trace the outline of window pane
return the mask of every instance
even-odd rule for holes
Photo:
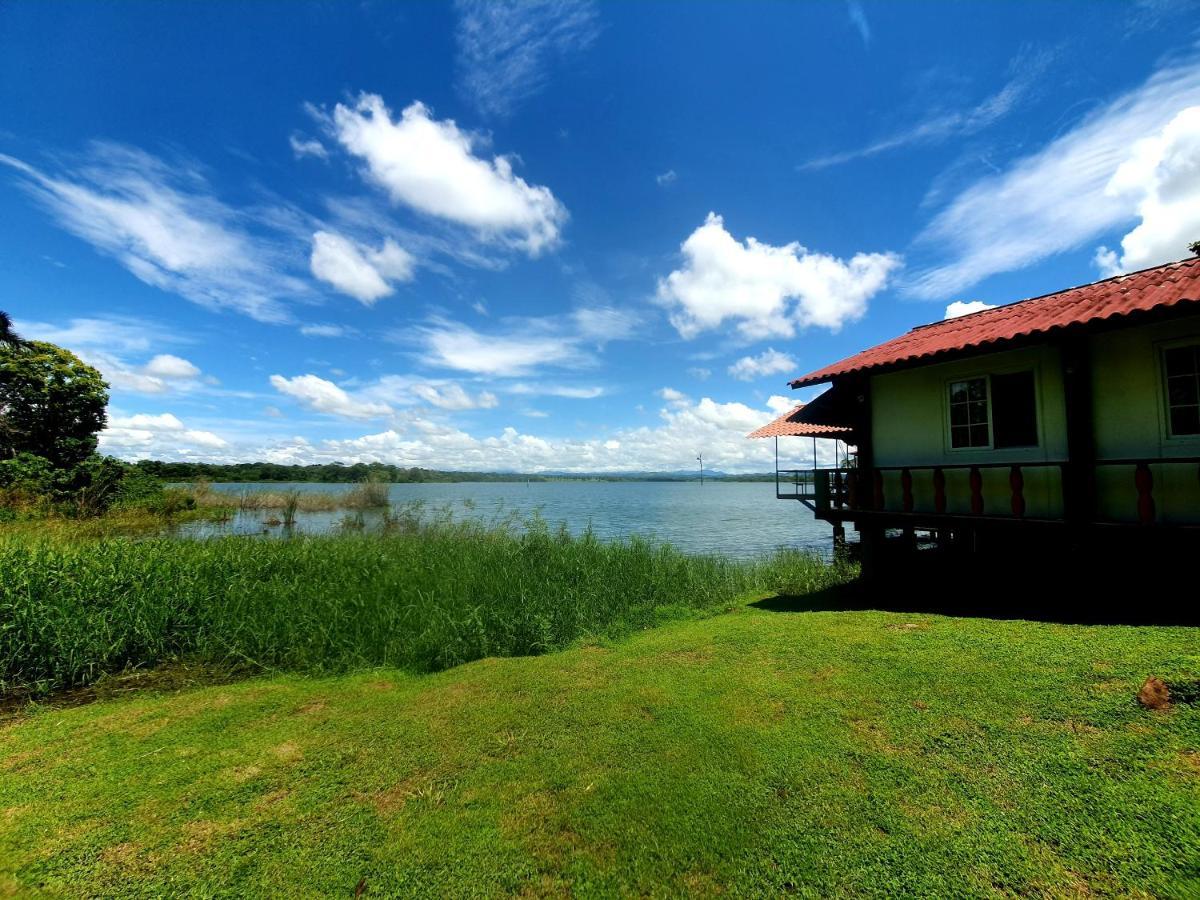
[[[969,423],[967,407],[965,404],[953,404],[950,409],[951,423],[952,427],[967,425]]]
[[[970,428],[970,446],[977,447],[986,447],[988,444],[988,428],[986,424],[983,425],[972,425]]]
[[[970,399],[976,401],[986,401],[987,397],[986,384],[986,379],[974,379],[968,382],[968,390]]]
[[[1185,435],[1200,434],[1200,407],[1194,406],[1175,407],[1170,411],[1171,423],[1171,431],[1173,435]]]
[[[1198,384],[1196,376],[1190,375],[1172,377],[1168,378],[1168,388],[1169,404],[1174,405],[1194,405],[1200,402],[1197,390]]]
[[[964,382],[957,382],[950,385],[950,398],[952,403],[960,403],[964,402],[968,399],[967,392],[967,384]]]
[[[973,402],[968,404],[969,416],[969,421],[971,425],[987,424],[988,416],[987,406],[986,402]]]
[[[1165,350],[1164,357],[1168,376],[1173,376],[1191,374],[1196,372],[1197,364],[1197,354],[1195,348],[1188,347]]]
[[[992,376],[992,420],[994,435],[994,446],[998,448],[1036,446],[1038,441],[1034,373],[1030,371]]]
[[[951,443],[952,447],[957,448],[969,446],[969,429],[965,427],[952,427],[951,432]]]

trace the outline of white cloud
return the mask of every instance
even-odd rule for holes
[[[658,282],[658,298],[671,309],[671,322],[685,339],[720,326],[727,318],[735,321],[741,334],[750,339],[793,336],[797,330],[817,325],[834,330],[866,313],[868,299],[885,287],[891,274],[900,266],[900,257],[889,253],[859,253],[848,261],[809,251],[797,242],[778,247],[749,238],[742,244],[725,229],[722,217],[710,212],[704,224],[693,232],[681,246],[685,265]]]
[[[1200,106],[1193,106],[1179,112],[1159,133],[1142,139],[1134,144],[1127,159],[1116,170],[1105,189],[1106,195],[1122,198],[1134,203],[1141,222],[1121,239],[1122,252],[1118,261],[1115,251],[1098,248],[1096,261],[1104,276],[1142,269],[1188,256],[1188,244],[1200,239]]]
[[[394,203],[407,205],[421,213],[473,229],[482,237],[512,244],[534,256],[556,244],[568,213],[546,186],[532,186],[514,173],[511,158],[497,155],[489,161],[474,154],[478,138],[459,129],[453,120],[435,120],[423,103],[413,102],[396,121],[380,96],[363,93],[352,108],[339,103],[332,113],[331,127],[342,147],[366,163],[366,176],[389,194]]]
[[[702,367],[691,367],[686,370],[689,375],[698,380],[703,381],[708,379],[712,375],[712,371],[710,369]]]
[[[768,408],[756,408],[740,403],[721,403],[705,397],[695,402],[679,392],[666,389],[667,404],[659,410],[658,425],[622,429],[585,439],[551,438],[525,433],[510,427],[494,435],[478,436],[446,424],[415,417],[397,423],[392,429],[351,439],[313,443],[299,439],[245,452],[247,456],[282,463],[308,463],[338,460],[351,463],[377,461],[400,465],[473,470],[596,472],[645,471],[694,471],[696,453],[703,453],[706,467],[731,472],[770,471],[774,460],[774,442],[748,439],[744,435],[776,417],[781,411],[779,399],[794,407],[786,398],[773,398]],[[818,451],[827,462],[833,445],[822,441]],[[804,442],[803,454],[806,458],[812,444]]]
[[[0,153],[0,162],[22,173],[26,189],[54,216],[61,226],[116,260],[143,282],[211,308],[232,309],[263,321],[276,322],[288,319],[283,298],[306,294],[306,284],[286,273],[287,261],[277,247],[251,235],[244,225],[247,218],[217,200],[193,165],[173,168],[159,159],[134,148],[108,143],[95,143],[87,159],[67,176],[50,176],[17,159]]]
[[[770,348],[757,356],[746,356],[739,359],[733,364],[728,367],[728,374],[739,380],[748,381],[765,376],[788,372],[794,372],[797,367],[796,361],[789,355]]]
[[[422,359],[427,365],[489,376],[526,376],[543,366],[572,366],[591,362],[590,357],[577,347],[577,338],[538,332],[531,327],[507,334],[483,334],[461,324],[437,320],[433,325],[421,329],[419,338],[423,346]]]
[[[916,92],[915,99],[924,114],[920,121],[864,146],[851,150],[834,153],[808,160],[797,167],[799,171],[819,170],[913,146],[926,146],[977,134],[1009,115],[1037,86],[1052,60],[1052,53],[1024,50],[1012,60],[1009,67],[1010,76],[1001,88],[973,106],[957,109],[946,109],[921,92]],[[929,114],[923,112],[931,107],[937,110]]]
[[[499,402],[492,392],[484,391],[476,395],[470,395],[457,383],[437,383],[427,382],[413,385],[411,389],[415,395],[434,407],[456,411],[496,407]]]
[[[184,343],[183,339],[176,333],[145,320],[122,317],[73,318],[65,327],[41,322],[18,321],[17,332],[31,339],[47,341],[69,349],[90,365],[96,367],[114,390],[149,395],[189,392],[206,389],[201,370],[188,360],[171,354],[158,353],[143,364],[132,361],[130,356],[143,356],[157,346]]]
[[[230,442],[210,431],[187,428],[181,420],[171,413],[163,413],[158,415],[140,414],[129,416],[110,415],[107,427],[99,436],[101,452],[128,459],[139,458],[203,458],[212,451],[227,449]]]
[[[848,0],[847,5],[848,14],[850,22],[858,32],[865,46],[870,47],[871,35],[870,27],[863,8],[861,4],[858,0]]]
[[[318,231],[313,234],[310,264],[314,276],[368,306],[394,291],[391,281],[408,281],[412,279],[415,261],[411,254],[388,238],[380,249],[374,250],[354,242],[337,233]]]
[[[1200,64],[1195,57],[1159,70],[1141,86],[1111,101],[1036,153],[1016,161],[1002,173],[988,177],[967,188],[932,220],[917,241],[945,259],[919,272],[905,288],[909,294],[928,299],[941,299],[966,289],[989,276],[1026,267],[1055,254],[1075,248],[1135,218],[1141,197],[1124,195],[1107,190],[1118,168],[1129,158],[1130,148],[1146,136],[1158,134],[1183,110],[1200,102]],[[1186,253],[1186,245],[1175,252],[1180,256]]]
[[[201,370],[188,360],[169,354],[160,354],[153,357],[145,366],[143,370],[147,375],[169,380],[182,380],[198,378],[201,374]]]
[[[796,408],[799,404],[797,398],[778,395],[771,395],[767,401],[767,407],[777,416]]]
[[[321,142],[311,138],[307,138],[294,132],[289,138],[289,143],[295,158],[312,157],[327,161],[329,155],[328,151]]]
[[[571,315],[576,332],[582,339],[599,343],[627,339],[633,336],[641,324],[641,317],[634,312],[610,307],[582,307],[575,310]]]
[[[278,375],[270,375],[270,383],[279,392],[294,399],[309,409],[326,414],[353,419],[370,419],[388,416],[393,412],[387,404],[354,397],[332,382],[311,374],[288,378]]]
[[[311,324],[300,327],[300,333],[305,336],[316,337],[334,338],[344,336],[348,333],[348,329],[344,326],[333,324]]]
[[[656,183],[661,187],[668,186],[676,181],[678,177],[674,169],[670,169],[665,172],[655,176]]]
[[[571,399],[593,399],[603,396],[606,392],[604,388],[599,386],[577,386],[557,384],[533,384],[522,382],[505,385],[503,390],[508,393],[518,395],[550,396]]]
[[[995,308],[995,304],[990,304],[983,301],[954,301],[947,306],[944,315],[944,319],[951,319],[988,309]]]
[[[459,19],[456,35],[460,89],[483,114],[502,116],[509,115],[519,103],[541,90],[546,83],[548,70],[554,59],[585,49],[599,33],[595,6],[587,0],[458,0],[456,7]]]

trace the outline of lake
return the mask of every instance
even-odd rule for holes
[[[782,547],[803,548],[828,556],[832,548],[831,526],[815,520],[811,512],[798,502],[775,499],[773,483],[667,482],[533,482],[513,483],[397,484],[389,487],[393,507],[420,501],[432,512],[446,507],[457,518],[501,519],[512,512],[524,518],[537,513],[553,526],[563,522],[575,535],[590,526],[599,537],[609,539],[638,535],[664,540],[689,553],[715,553],[738,558],[752,557]],[[224,523],[196,522],[179,526],[181,536],[204,537],[225,534],[285,534],[285,528],[264,524],[279,513],[272,511],[247,511]],[[248,490],[341,493],[354,487],[350,484],[229,484],[212,484],[213,489],[237,494]],[[340,530],[345,511],[298,514],[296,532],[323,533]],[[364,513],[367,528],[379,526],[381,514]]]

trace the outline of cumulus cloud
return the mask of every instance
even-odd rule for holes
[[[385,417],[392,413],[392,409],[386,404],[352,396],[336,384],[312,374],[306,374],[289,378],[279,375],[270,375],[270,383],[278,391],[314,411],[340,417],[361,420]]]
[[[160,354],[153,357],[144,367],[144,371],[147,375],[168,380],[180,380],[193,379],[200,376],[201,371],[196,365],[185,359],[171,354]]]
[[[0,162],[21,174],[25,188],[64,228],[116,260],[141,281],[207,307],[234,310],[263,321],[276,322],[288,319],[284,298],[305,295],[308,286],[288,273],[282,250],[263,238],[253,236],[245,226],[247,216],[219,202],[193,166],[174,166],[130,146],[96,142],[85,160],[70,173],[51,175],[13,157],[0,154]]]
[[[1101,107],[1039,151],[1018,160],[998,174],[983,179],[965,189],[934,217],[918,238],[918,245],[942,260],[919,271],[903,289],[912,296],[936,300],[958,293],[994,274],[1021,269],[1060,252],[1074,249],[1133,220],[1145,203],[1153,224],[1130,244],[1136,257],[1143,236],[1149,239],[1145,246],[1158,246],[1161,222],[1145,188],[1128,192],[1110,187],[1119,168],[1130,159],[1130,148],[1149,135],[1157,135],[1160,143],[1166,127],[1181,111],[1200,102],[1200,62],[1194,57],[1162,68],[1140,86]],[[1183,156],[1172,156],[1162,162],[1182,180],[1154,189],[1158,201],[1170,205],[1186,196]],[[1179,152],[1188,146],[1189,121],[1185,119],[1171,133]],[[1126,170],[1131,175],[1145,166],[1139,161]],[[1177,257],[1186,254],[1186,242],[1173,253]]]
[[[329,123],[337,140],[350,153],[364,162],[366,177],[386,192],[394,203],[403,204],[423,214],[472,229],[483,238],[507,243],[535,256],[558,243],[561,228],[567,217],[566,209],[546,186],[531,185],[514,173],[512,158],[498,155],[489,160],[475,154],[480,139],[459,129],[453,120],[435,120],[424,103],[412,102],[396,120],[379,95],[362,93],[354,106],[336,105]]]
[[[124,317],[83,317],[72,319],[65,325],[23,320],[16,323],[18,332],[28,338],[47,341],[69,349],[90,365],[96,367],[114,390],[147,395],[188,392],[205,389],[201,369],[188,360],[172,354],[157,353],[143,363],[135,362],[133,358],[144,357],[156,346],[183,343],[178,334],[146,320]]]
[[[728,374],[739,380],[748,381],[765,376],[788,372],[794,372],[797,367],[796,361],[789,355],[770,348],[757,356],[744,356],[728,367]]]
[[[655,180],[659,187],[664,187],[668,186],[676,181],[678,177],[674,169],[670,169],[655,176]]]
[[[950,319],[993,308],[995,308],[995,304],[990,304],[983,301],[955,301],[947,305],[943,319]]]
[[[847,261],[825,254],[814,253],[795,242],[779,247],[759,242],[753,236],[739,242],[726,230],[722,217],[710,212],[704,224],[695,230],[681,246],[685,265],[658,282],[658,299],[671,310],[671,322],[685,339],[733,320],[745,338],[792,337],[797,331],[814,325],[834,330],[864,315],[869,299],[884,288],[902,261],[892,253],[859,253]]]
[[[187,428],[181,420],[170,412],[156,415],[142,414],[127,416],[111,415],[106,428],[99,436],[101,452],[128,459],[165,457],[174,458],[184,457],[203,458],[215,451],[223,450],[229,447],[229,442],[211,431]]]
[[[386,239],[382,247],[374,250],[352,241],[339,234],[325,231],[313,233],[310,264],[313,275],[343,293],[356,299],[368,306],[394,292],[393,281],[408,281],[412,279],[415,262],[414,257],[390,239]]]
[[[697,453],[703,452],[706,466],[730,472],[769,471],[774,462],[773,442],[746,439],[745,434],[779,415],[774,408],[756,408],[740,403],[721,403],[706,397],[696,401],[670,388],[663,391],[665,401],[657,425],[623,429],[587,439],[551,438],[524,433],[511,426],[488,436],[475,435],[445,423],[414,417],[384,431],[350,439],[315,442],[293,440],[252,452],[278,463],[307,463],[340,460],[348,462],[385,462],[399,465],[445,468],[451,460],[454,468],[473,470],[596,472],[693,470]],[[822,459],[829,461],[832,450],[822,445]]]
[[[1188,244],[1200,239],[1200,106],[1193,106],[1181,111],[1157,133],[1135,143],[1126,159],[1116,170],[1105,189],[1106,195],[1125,199],[1135,204],[1140,223],[1122,238],[1120,255],[1105,247],[1098,248],[1095,261],[1105,276],[1149,267],[1188,256]]]
[[[551,63],[591,44],[599,30],[595,5],[587,0],[458,0],[455,5],[459,18],[456,34],[460,91],[485,115],[506,116],[520,103],[544,88]]]

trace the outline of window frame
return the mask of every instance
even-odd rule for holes
[[[944,427],[944,439],[946,452],[954,454],[987,452],[1026,453],[1042,449],[1044,440],[1042,413],[1042,378],[1039,364],[1024,364],[1000,367],[993,371],[975,371],[943,379],[942,396]],[[994,410],[992,396],[992,376],[1015,374],[1021,372],[1031,372],[1033,379],[1034,419],[1036,431],[1036,443],[1017,447],[995,447],[994,420]],[[987,445],[955,447],[953,443],[953,434],[951,420],[951,385],[983,378],[986,386],[988,438]],[[1165,376],[1165,361],[1162,367]]]
[[[946,446],[950,452],[977,452],[993,449],[993,434],[991,388],[990,374],[971,374],[946,379],[943,388],[943,400],[945,412],[945,432]],[[952,409],[954,405],[951,392],[953,384],[982,380],[985,387],[986,419],[988,439],[986,444],[980,445],[955,446],[953,442],[954,428],[952,421]]]
[[[1192,336],[1166,341],[1157,342],[1156,349],[1159,390],[1162,440],[1165,444],[1176,445],[1200,444],[1200,432],[1174,435],[1171,425],[1171,408],[1166,355],[1170,350],[1191,349],[1200,357],[1200,337]],[[1196,377],[1200,381],[1200,373]]]

